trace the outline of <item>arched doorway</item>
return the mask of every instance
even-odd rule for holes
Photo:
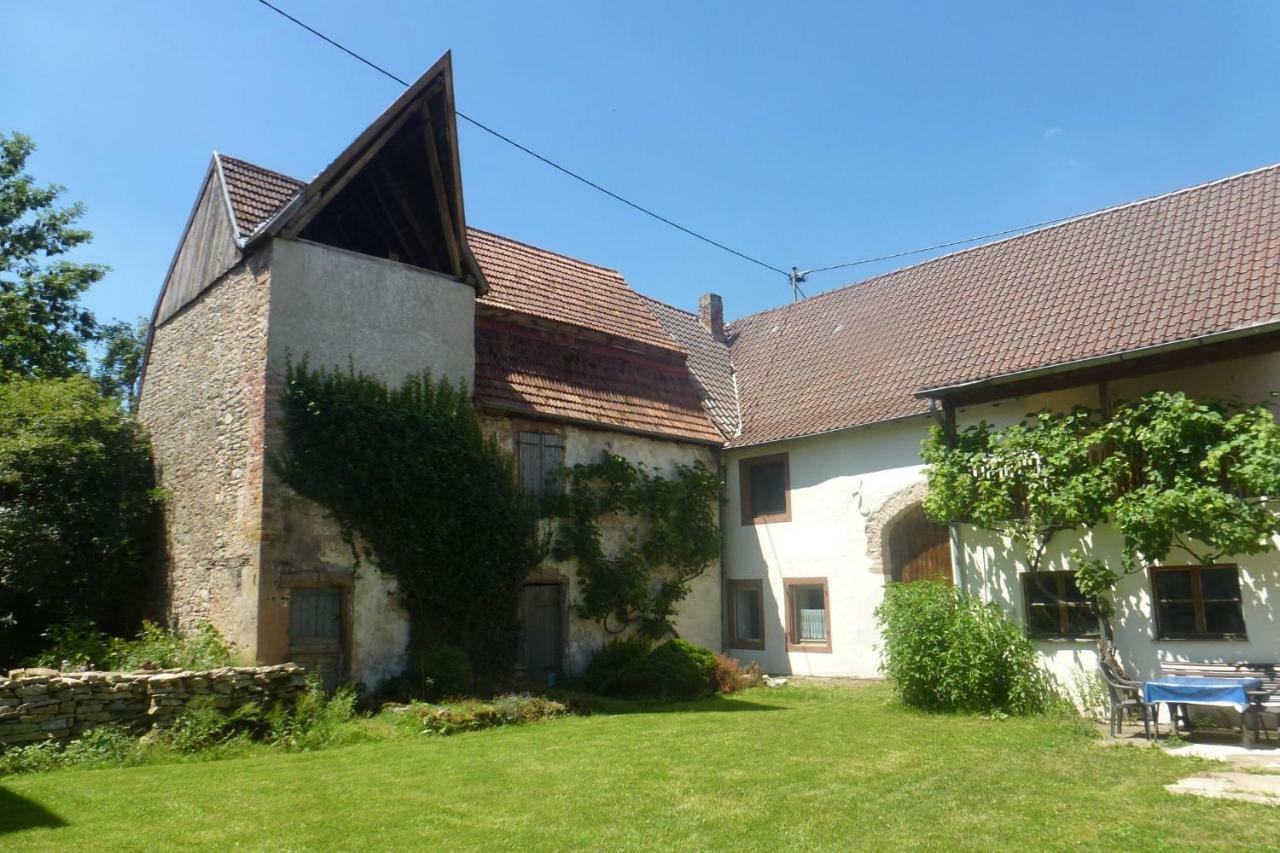
[[[887,537],[887,561],[890,579],[897,582],[937,579],[953,580],[949,528],[930,520],[919,503],[915,503],[900,514],[890,524]]]

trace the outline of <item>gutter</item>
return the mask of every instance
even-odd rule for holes
[[[1080,370],[1128,361],[1136,361],[1152,356],[1262,335],[1271,332],[1280,331],[1280,319],[1225,331],[1206,334],[1167,343],[1151,345],[1121,352],[1002,374],[982,379],[946,386],[940,386],[915,392],[914,397],[924,399],[935,399],[977,389],[1000,386],[1028,379],[1069,373]]]

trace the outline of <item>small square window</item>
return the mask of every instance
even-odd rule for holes
[[[1156,635],[1158,639],[1244,639],[1246,635],[1238,568],[1234,565],[1204,566],[1152,567],[1151,572],[1155,609]]]
[[[1095,606],[1078,588],[1074,573],[1068,571],[1028,572],[1021,575],[1027,630],[1030,636],[1044,638],[1095,638],[1099,636],[1099,624]]]
[[[786,453],[739,460],[740,495],[743,525],[790,521],[789,459]]]
[[[728,580],[727,585],[729,604],[729,647],[737,649],[760,650],[765,649],[763,590],[763,582],[759,580]]]
[[[830,617],[827,583],[825,578],[802,578],[784,580],[787,600],[787,628],[788,650],[819,652],[831,652]]]

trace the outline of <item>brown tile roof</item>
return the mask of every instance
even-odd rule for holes
[[[219,154],[215,155],[220,162],[233,212],[238,235],[246,239],[285,205],[306,186],[304,182],[238,159]]]
[[[620,273],[474,228],[468,228],[468,242],[492,289],[479,301],[484,304],[586,328],[664,349],[680,351],[678,347],[648,310],[642,298],[630,288]]]
[[[725,437],[735,436],[739,429],[738,403],[729,348],[725,342],[717,341],[701,324],[696,315],[642,295],[645,303],[670,336],[688,352],[687,365],[699,388],[703,404],[714,423]]]
[[[1280,165],[1093,214],[1061,224],[926,262],[798,303],[744,318],[731,326],[731,351],[741,397],[743,432],[732,444],[754,444],[924,413],[926,404],[912,395],[918,391],[1176,341],[1280,319]]]
[[[479,303],[476,320],[476,370],[474,394],[477,405],[483,409],[509,411],[584,422],[636,432],[678,437],[718,445],[724,440],[708,418],[680,352],[630,349],[584,338],[569,328],[534,327]]]

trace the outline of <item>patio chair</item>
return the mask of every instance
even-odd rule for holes
[[[1121,677],[1109,663],[1101,660],[1099,666],[1103,679],[1107,686],[1110,702],[1110,735],[1118,737],[1122,732],[1124,714],[1137,714],[1141,716],[1144,726],[1144,733],[1148,741],[1152,739],[1151,725],[1152,721],[1152,707],[1142,700],[1142,689],[1140,684]]]

